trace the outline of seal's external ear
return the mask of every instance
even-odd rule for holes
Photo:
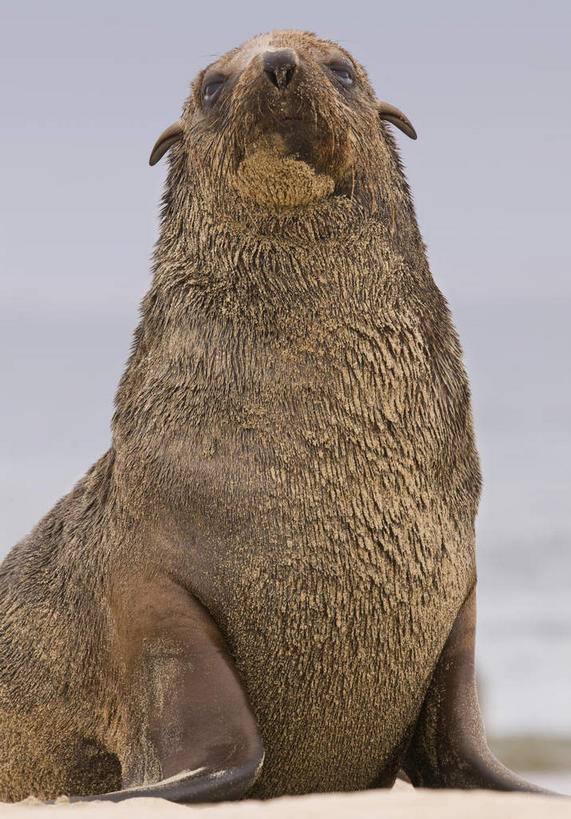
[[[151,153],[148,163],[152,166],[158,162],[169,148],[183,138],[183,124],[181,119],[168,127],[161,135],[156,142]]]
[[[380,118],[388,121],[404,132],[407,136],[414,140],[417,140],[417,134],[412,124],[406,116],[398,109],[387,102],[379,101],[377,103],[377,108]]]

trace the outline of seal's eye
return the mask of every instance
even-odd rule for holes
[[[203,88],[203,99],[207,102],[212,102],[216,99],[220,92],[224,84],[224,80],[220,79],[216,79],[208,82],[206,84]]]
[[[335,63],[328,66],[331,71],[341,83],[344,87],[349,88],[353,86],[355,82],[355,76],[352,70],[346,64],[335,64]]]

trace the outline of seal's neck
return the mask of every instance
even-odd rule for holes
[[[421,276],[426,267],[424,250],[406,185],[393,185],[391,197],[376,190],[373,204],[357,196],[332,194],[298,206],[269,209],[265,204],[245,199],[237,187],[225,188],[222,196],[204,185],[199,177],[193,181],[187,164],[175,161],[171,165],[163,204],[162,227],[155,255],[155,277],[150,297],[163,299],[176,293],[176,299],[219,316],[225,313],[272,324],[277,318],[305,311],[313,314],[380,299],[387,275],[398,274],[398,269],[418,270]]]

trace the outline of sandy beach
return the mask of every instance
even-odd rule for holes
[[[100,802],[77,804],[64,803],[48,806],[30,800],[14,805],[3,805],[0,814],[10,819],[39,819],[42,812],[50,819],[62,817],[82,819],[112,819],[137,815],[138,819],[173,819],[194,814],[201,819],[281,819],[294,816],[298,819],[341,819],[347,817],[354,819],[412,819],[417,816],[426,819],[514,819],[530,819],[535,816],[544,819],[569,819],[571,815],[571,799],[523,794],[509,794],[486,791],[441,791],[415,790],[403,783],[399,783],[390,791],[379,790],[348,794],[321,794],[299,797],[285,797],[264,802],[249,800],[239,802],[199,806],[181,806],[159,799],[137,799],[114,804]]]

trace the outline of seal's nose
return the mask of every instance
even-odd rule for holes
[[[295,72],[297,64],[297,56],[293,50],[284,48],[272,51],[268,51],[263,54],[263,68],[266,75],[271,82],[281,91],[285,90],[291,81]]]

